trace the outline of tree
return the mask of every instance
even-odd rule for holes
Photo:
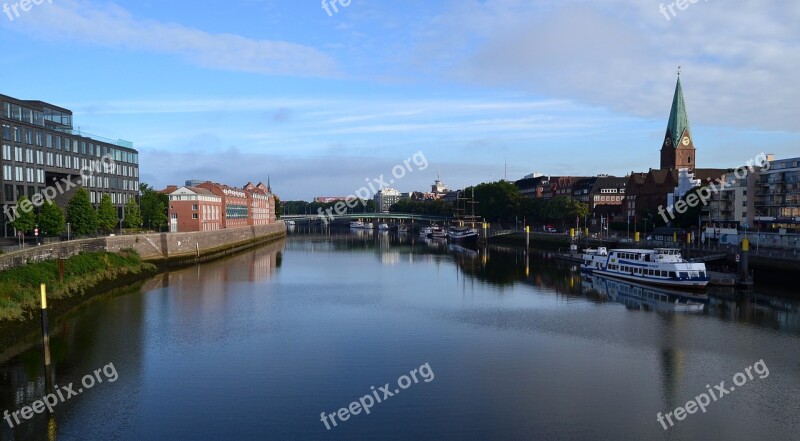
[[[38,225],[43,236],[59,236],[65,231],[65,218],[61,209],[57,205],[50,201],[46,201],[42,207],[38,215]]]
[[[113,204],[109,194],[104,194],[101,199],[98,209],[97,224],[99,229],[103,230],[106,233],[113,231],[119,220],[117,217],[117,211]]]
[[[67,219],[71,226],[71,230],[77,236],[95,233],[97,229],[98,218],[97,213],[91,205],[89,193],[85,188],[81,187],[75,193],[68,204],[67,211]]]
[[[277,219],[280,219],[283,215],[284,211],[284,207],[281,203],[280,199],[277,195],[273,195],[275,204],[275,214]]]
[[[33,231],[36,225],[35,217],[33,213],[33,206],[29,199],[23,195],[18,198],[16,209],[16,218],[10,224],[18,231],[25,233]]]
[[[140,186],[141,195],[140,202],[142,219],[144,224],[151,228],[162,230],[167,224],[168,219],[167,214],[167,208],[169,204],[169,198],[167,195],[154,190],[153,188],[143,182]]]
[[[501,180],[498,182],[480,184],[474,187],[474,194],[475,202],[477,202],[476,211],[477,216],[492,220],[512,220],[519,212],[521,196],[518,188],[511,182]],[[472,198],[473,192],[473,188],[468,186],[459,196],[463,198]]]
[[[134,198],[130,198],[126,204],[124,210],[124,224],[125,228],[140,228],[142,225],[142,217],[140,212],[139,207]]]

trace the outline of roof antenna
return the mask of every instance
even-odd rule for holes
[[[677,71],[677,75],[680,76],[682,67],[679,64]]]

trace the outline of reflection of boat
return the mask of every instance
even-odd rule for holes
[[[454,243],[450,243],[448,246],[449,251],[457,254],[464,255],[471,258],[475,258],[479,255],[478,251],[470,249]]]
[[[447,238],[447,232],[443,227],[439,226],[435,226],[431,228],[431,233],[430,235],[432,238],[441,239]]]
[[[467,227],[451,227],[448,232],[448,236],[451,240],[461,242],[473,242],[477,241],[478,236],[478,232],[476,229]]]
[[[385,223],[382,223],[378,225],[378,229],[382,231],[387,231],[390,229],[389,225]]]
[[[596,274],[628,280],[663,286],[694,288],[704,288],[710,281],[704,263],[693,263],[683,259],[678,249],[657,248],[653,250],[641,249],[616,249],[608,251],[604,246],[597,249],[588,249],[584,250],[581,266],[581,271],[590,274]]]
[[[708,300],[707,295],[658,287],[632,282],[626,282],[602,276],[583,274],[582,283],[585,288],[592,289],[614,301],[635,309],[649,309],[668,312],[702,312]]]

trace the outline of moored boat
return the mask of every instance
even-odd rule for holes
[[[378,229],[382,231],[387,231],[390,229],[389,225],[385,223],[382,223],[378,225]]]
[[[431,237],[435,239],[443,239],[447,238],[447,230],[440,226],[435,226],[431,228]]]
[[[476,229],[467,227],[451,227],[448,232],[448,236],[451,240],[459,242],[473,242],[477,241],[478,237],[478,232]]]
[[[655,285],[695,289],[706,287],[709,281],[709,277],[704,263],[689,262],[682,257],[679,249],[659,248],[651,250],[643,249],[613,249],[609,251],[604,246],[596,249],[585,249],[582,257],[581,271],[590,274],[597,274],[627,280]]]

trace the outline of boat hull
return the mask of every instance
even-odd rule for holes
[[[709,278],[685,279],[687,280],[675,279],[660,279],[628,274],[593,268],[588,268],[581,266],[581,273],[593,275],[599,275],[627,281],[640,283],[657,286],[671,287],[691,289],[704,289],[709,283]]]

